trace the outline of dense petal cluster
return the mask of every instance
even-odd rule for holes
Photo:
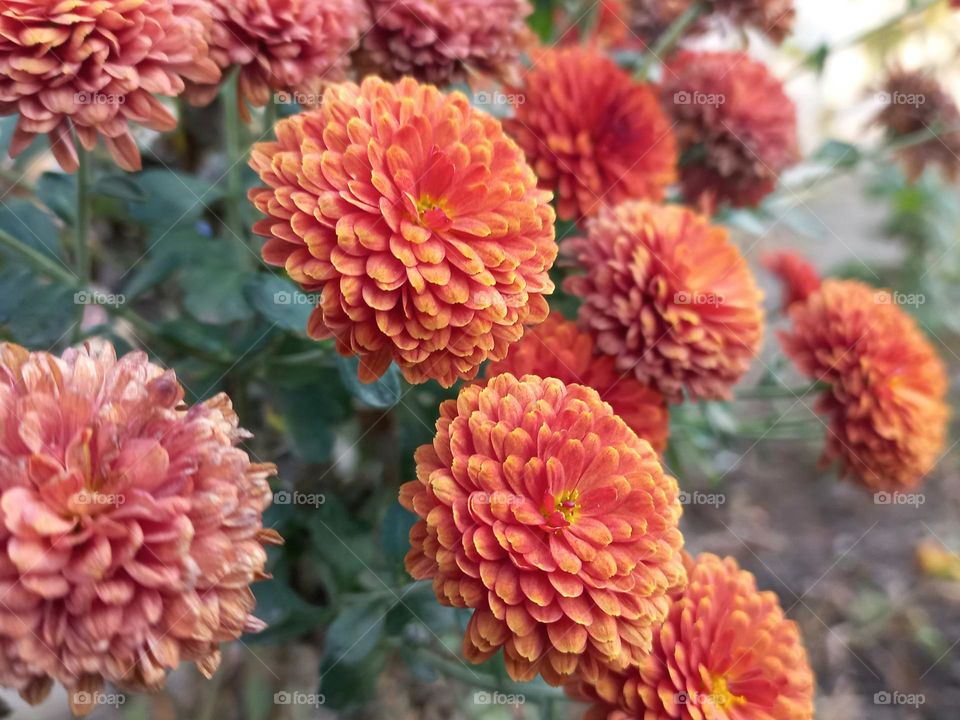
[[[515,680],[529,680],[539,672],[549,683],[560,684],[575,671],[596,679],[607,665],[619,670],[638,663],[651,646],[653,627],[663,619],[669,604],[668,594],[682,587],[686,579],[681,553],[682,538],[677,526],[681,511],[676,480],[664,474],[652,447],[634,434],[593,389],[529,375],[519,379],[508,373],[464,388],[457,399],[443,403],[434,443],[420,447],[416,455],[418,479],[401,486],[400,503],[421,517],[411,530],[407,569],[417,579],[432,578],[436,595],[443,604],[474,609],[464,640],[465,656],[479,663],[504,648],[507,671]]]
[[[588,236],[567,241],[563,249],[586,273],[566,278],[564,290],[583,299],[579,312],[580,325],[595,335],[598,350],[614,358],[618,372],[632,372],[640,382],[660,390],[671,401],[680,401],[684,387],[693,398],[725,398],[759,351],[763,327],[762,295],[745,260],[722,227],[709,225],[707,219],[684,207],[631,201],[603,211],[587,223]]]
[[[277,123],[277,142],[258,143],[252,150],[251,165],[269,187],[251,190],[250,199],[268,218],[257,223],[254,230],[268,239],[262,253],[268,263],[281,266],[308,292],[322,292],[307,329],[313,338],[335,337],[340,353],[361,356],[361,379],[379,378],[394,359],[411,383],[433,378],[448,386],[460,378],[473,378],[483,360],[503,358],[509,344],[521,338],[524,323],[540,323],[549,312],[544,295],[554,291],[548,273],[557,253],[550,193],[537,189],[535,176],[517,145],[505,135],[497,119],[472,107],[462,93],[446,94],[408,78],[394,84],[370,77],[359,87],[351,82],[328,88],[320,108]]]
[[[210,55],[224,71],[237,66],[240,98],[256,106],[266,105],[274,92],[290,97],[305,105],[317,103],[323,84],[342,79],[350,54],[369,22],[364,0],[208,0],[214,20],[210,35]],[[191,97],[201,102],[209,102],[217,93],[217,85],[190,87]]]
[[[670,126],[651,87],[635,81],[597,48],[575,46],[543,51],[526,77],[524,87],[515,91],[524,101],[517,106],[514,118],[506,122],[507,129],[517,140],[536,171],[542,187],[555,191],[558,199],[558,216],[564,220],[577,219],[594,214],[604,204],[615,204],[628,198],[663,199],[665,189],[676,177],[676,146]]]
[[[944,399],[947,385],[944,364],[912,318],[896,304],[895,295],[852,280],[828,280],[804,302],[793,305],[789,312],[794,327],[780,336],[785,351],[803,373],[831,387],[819,398],[818,409],[830,418],[824,461],[840,460],[844,474],[851,474],[873,490],[898,490],[914,486],[934,466],[943,448],[949,411]]]
[[[209,677],[221,660],[218,644],[263,627],[250,613],[255,603],[249,584],[262,577],[266,557],[262,542],[279,542],[277,533],[262,528],[262,513],[272,500],[267,478],[276,471],[272,465],[251,463],[246,453],[234,445],[244,436],[228,398],[223,394],[187,409],[175,375],[150,363],[143,352],[133,352],[117,360],[112,345],[95,341],[58,357],[8,344],[0,345],[0,583],[5,598],[0,611],[0,684],[18,689],[29,702],[40,702],[56,679],[70,691],[72,708],[77,715],[90,711],[104,680],[132,690],[158,690],[164,683],[166,670],[191,660]]]
[[[689,586],[674,598],[667,618],[655,636],[653,651],[637,668],[620,675],[607,675],[600,684],[582,683],[576,693],[596,701],[586,715],[586,720],[696,720],[730,718],[741,720],[813,720],[814,679],[796,623],[786,618],[774,593],[757,591],[754,575],[739,568],[735,560],[702,553],[695,561],[688,559]]]
[[[764,267],[778,277],[783,286],[781,307],[785,311],[794,303],[803,301],[821,286],[821,278],[815,267],[799,253],[788,250],[782,250],[765,254],[761,260]]]
[[[947,177],[954,182],[960,175],[960,110],[951,95],[944,89],[933,75],[918,71],[907,71],[898,69],[891,72],[878,96],[883,106],[876,119],[887,131],[894,140],[926,132],[935,133],[930,139],[901,148],[897,153],[909,179],[916,181],[929,165],[939,165]]]
[[[389,80],[407,76],[438,85],[464,80],[468,71],[509,78],[515,74],[526,28],[525,19],[533,10],[528,0],[368,0],[373,18],[373,26],[363,39],[361,64],[369,65],[373,71]]]
[[[713,204],[726,202],[736,206],[754,206],[775,188],[779,174],[799,158],[795,106],[785,93],[782,85],[765,67],[742,52],[700,52],[682,51],[671,59],[664,73],[662,89],[664,103],[676,123],[675,129],[681,153],[680,173],[685,195],[690,202]]]
[[[508,371],[518,377],[529,374],[557,378],[567,384],[581,384],[595,389],[599,394],[641,439],[648,440],[658,453],[665,449],[669,431],[669,415],[664,397],[661,393],[638,382],[630,373],[626,374],[617,371],[613,357],[596,354],[595,341],[591,335],[578,329],[575,323],[554,312],[540,325],[527,331],[523,338],[512,346],[503,360],[489,365],[485,372],[487,379]]]
[[[130,121],[161,132],[174,129],[177,120],[155,96],[177,97],[185,90],[185,81],[216,82],[221,73],[209,55],[205,37],[209,20],[204,0],[10,0],[0,5],[0,115],[20,114],[9,149],[11,157],[21,153],[37,135],[47,134],[56,161],[68,172],[76,171],[79,163],[72,132],[86,149],[92,149],[101,135],[118,166],[130,171],[141,169],[140,153],[129,128]]]

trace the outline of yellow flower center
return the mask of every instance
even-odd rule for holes
[[[735,695],[730,691],[727,681],[725,677],[721,676],[713,679],[711,686],[711,703],[722,709],[727,709],[735,705],[745,704],[746,700],[743,695]]]
[[[444,215],[448,215],[446,200],[435,198],[429,195],[423,195],[417,201],[416,206],[419,217],[422,218],[426,213],[437,210],[441,211]]]
[[[568,524],[574,523],[580,515],[581,510],[578,502],[579,494],[579,490],[568,490],[555,497],[554,510],[562,516]]]

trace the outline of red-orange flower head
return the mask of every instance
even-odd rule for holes
[[[618,372],[632,372],[641,383],[656,388],[672,402],[681,400],[684,387],[693,398],[729,398],[731,386],[740,378],[760,349],[763,327],[762,295],[746,262],[723,228],[710,225],[706,218],[682,206],[630,201],[604,211],[587,223],[588,237],[568,240],[563,250],[587,272],[566,279],[564,290],[583,299],[579,312],[580,325],[594,334],[599,351],[614,358]]]
[[[581,384],[595,389],[600,395],[640,438],[648,441],[658,453],[665,449],[669,432],[669,415],[664,397],[661,393],[638,382],[632,375],[617,372],[613,357],[595,354],[595,340],[590,334],[580,331],[574,323],[567,320],[559,313],[553,312],[544,323],[527,331],[523,338],[512,346],[504,360],[487,365],[484,375],[488,378],[507,372],[519,377],[527,374],[557,378],[567,384]]]
[[[276,472],[272,464],[254,464],[236,445],[244,436],[228,398],[222,394],[188,409],[175,374],[150,363],[144,353],[133,352],[118,360],[110,343],[92,342],[57,357],[6,343],[0,346],[0,582],[4,597],[0,614],[0,684],[17,689],[31,704],[42,700],[56,679],[68,689],[73,712],[84,715],[93,708],[105,680],[128,689],[155,691],[164,685],[166,670],[192,660],[208,678],[220,664],[219,644],[264,626],[250,614],[255,601],[248,585],[264,576],[265,553],[262,542],[279,542],[279,535],[262,527],[262,513],[272,500],[267,478]]]
[[[785,311],[796,302],[802,302],[821,286],[821,279],[817,270],[808,260],[798,253],[788,250],[781,250],[768,253],[763,256],[761,261],[765,268],[777,276],[783,285],[782,309]]]
[[[327,89],[320,108],[277,123],[277,141],[254,145],[250,164],[269,187],[251,190],[250,199],[268,218],[255,224],[254,231],[268,238],[262,253],[268,263],[281,266],[308,292],[321,291],[321,302],[314,311],[307,332],[316,339],[334,336],[341,354],[361,356],[360,379],[374,380],[395,360],[409,381],[417,383],[433,378],[449,387],[459,378],[472,379],[483,360],[504,358],[509,344],[521,338],[524,323],[540,323],[549,312],[544,296],[555,289],[547,274],[557,254],[551,194],[537,189],[535,176],[521,151],[492,116],[472,108],[463,93],[448,94],[408,78],[394,84],[370,77],[359,87],[349,82]]]
[[[176,119],[155,96],[177,97],[184,91],[185,81],[216,82],[221,74],[209,56],[205,35],[210,21],[204,0],[71,0],[9,0],[0,5],[0,115],[20,114],[9,149],[12,158],[24,150],[37,135],[48,134],[52,152],[65,171],[74,172],[79,164],[71,130],[86,149],[92,149],[101,135],[116,163],[125,170],[140,170],[140,154],[127,123],[133,122],[161,132],[175,128]]]
[[[701,52],[681,51],[671,59],[664,72],[662,88],[663,101],[676,123],[676,132],[681,151],[680,172],[685,194],[690,202],[712,204],[726,202],[736,206],[755,206],[775,188],[780,173],[798,160],[796,110],[779,80],[772,76],[764,65],[742,52]]]
[[[821,397],[818,408],[831,419],[824,461],[840,460],[844,474],[851,474],[872,490],[893,491],[912,488],[932,469],[943,449],[949,412],[945,399],[947,385],[944,364],[912,318],[898,305],[899,295],[876,289],[854,280],[828,280],[804,302],[793,305],[789,312],[794,327],[779,336],[785,351],[803,373],[831,386]]]
[[[615,204],[629,198],[662,200],[666,186],[675,180],[677,153],[673,134],[652,87],[635,81],[598,49],[577,46],[542,51],[536,58],[534,66],[526,75],[524,88],[512,91],[519,99],[514,117],[506,122],[507,130],[516,138],[539,177],[541,186],[555,191],[558,198],[558,216],[565,220],[576,220],[596,213],[601,206]]]
[[[214,21],[210,36],[211,56],[224,71],[234,66],[238,67],[240,97],[255,106],[262,106],[271,101],[271,94],[275,92],[282,103],[285,98],[307,105],[317,105],[323,84],[343,79],[351,50],[358,43],[361,33],[370,22],[363,0],[209,0]],[[219,90],[216,85],[191,87],[191,97],[201,102],[210,102]]]
[[[361,65],[368,65],[377,74],[389,79],[411,76],[419,80],[441,85],[466,79],[468,74],[477,72],[507,78],[515,74],[526,30],[525,18],[533,11],[528,0],[368,0],[374,25],[363,39]]]
[[[797,625],[785,617],[775,593],[757,591],[754,575],[740,568],[734,559],[702,554],[694,562],[688,558],[689,586],[675,597],[666,620],[655,635],[653,651],[637,668],[619,676],[605,676],[600,684],[581,683],[578,694],[597,700],[586,716],[587,720],[703,720],[707,718],[735,718],[739,720],[813,720],[814,679]]]
[[[464,653],[471,662],[482,662],[503,647],[507,670],[515,680],[529,680],[539,672],[550,683],[559,684],[576,671],[597,678],[606,665],[621,669],[637,664],[650,647],[653,626],[663,620],[669,603],[667,594],[683,586],[686,579],[681,555],[682,537],[677,526],[681,514],[676,479],[664,475],[653,449],[630,429],[591,388],[530,375],[519,379],[508,373],[462,389],[458,398],[442,403],[434,443],[420,447],[416,454],[418,479],[401,486],[400,502],[422,518],[411,529],[407,568],[416,579],[430,578],[441,603],[475,609],[464,637]]]

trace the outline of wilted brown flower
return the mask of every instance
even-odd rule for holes
[[[640,382],[660,390],[671,401],[681,401],[684,387],[693,398],[726,398],[759,350],[763,327],[762,295],[745,260],[722,227],[709,225],[707,219],[682,206],[631,201],[605,210],[587,223],[588,237],[568,240],[562,249],[584,269],[586,274],[567,277],[564,290],[583,299],[579,312],[580,325],[595,335],[598,350],[614,358],[619,372],[632,372]]]
[[[844,474],[851,474],[872,490],[893,491],[912,488],[931,470],[943,449],[949,412],[945,399],[947,385],[944,364],[912,318],[896,302],[896,296],[885,290],[877,290],[857,281],[829,279],[803,302],[792,305],[789,312],[794,327],[779,336],[785,351],[801,371],[813,379],[830,385],[819,400],[818,409],[831,420],[824,461],[840,460]]]
[[[68,689],[73,712],[84,715],[92,709],[105,680],[126,689],[156,691],[165,684],[165,671],[192,660],[208,678],[220,664],[219,644],[264,627],[251,613],[255,601],[249,585],[264,576],[264,542],[279,542],[279,535],[262,527],[262,513],[272,500],[267,478],[276,472],[272,464],[252,464],[246,452],[234,446],[245,436],[227,397],[222,394],[189,408],[174,374],[150,363],[143,352],[131,353],[118,360],[110,343],[92,342],[59,357],[0,343],[0,588],[4,594],[0,618],[0,684],[17,689],[32,704],[42,700],[56,679]]]
[[[955,101],[932,76],[919,71],[896,69],[891,72],[878,96],[883,106],[876,119],[895,140],[930,132],[931,137],[921,142],[913,142],[897,151],[910,181],[916,181],[929,165],[939,165],[947,177],[954,183],[960,176],[960,112]]]
[[[140,153],[128,126],[131,121],[162,132],[176,128],[176,119],[155,96],[177,97],[185,90],[185,81],[216,83],[221,73],[209,56],[205,35],[209,24],[208,9],[202,0],[102,0],[95,2],[80,0],[8,0],[0,5],[0,115],[20,114],[8,152],[14,157],[24,150],[37,135],[47,134],[52,152],[63,169],[71,173],[79,167],[72,131],[86,150],[92,150],[101,135],[114,160],[125,170],[135,171],[141,168]]]
[[[796,112],[793,102],[787,97],[779,80],[769,74],[765,66],[741,52],[698,52],[682,51],[671,59],[664,73],[662,91],[664,105],[676,123],[676,133],[681,152],[680,173],[685,195],[689,202],[711,205],[725,201],[736,206],[755,206],[775,188],[780,173],[799,159],[796,131]]]

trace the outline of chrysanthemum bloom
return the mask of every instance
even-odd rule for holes
[[[782,250],[767,253],[760,259],[765,268],[778,277],[783,286],[781,307],[785,311],[796,302],[802,302],[821,286],[821,280],[820,275],[814,266],[800,254],[789,250]]]
[[[529,374],[557,378],[567,384],[581,384],[595,389],[599,394],[641,439],[648,440],[657,452],[665,450],[669,429],[669,415],[664,397],[661,393],[638,382],[631,373],[625,374],[617,371],[612,357],[596,354],[594,340],[590,334],[583,332],[557,312],[552,312],[545,322],[527,331],[522,339],[512,346],[504,360],[489,364],[485,372],[487,379],[508,371],[517,377]]]
[[[256,106],[265,106],[276,92],[287,94],[302,104],[315,104],[325,83],[342,80],[350,54],[370,20],[363,0],[209,0],[214,19],[210,40],[211,56],[224,71],[237,66],[240,98]],[[217,85],[191,87],[191,97],[200,102],[209,102],[216,96]]]
[[[264,576],[264,542],[279,542],[279,535],[262,527],[261,515],[272,499],[267,478],[276,472],[272,464],[254,464],[236,444],[245,435],[225,394],[187,409],[174,372],[161,370],[138,351],[117,359],[110,343],[92,342],[58,357],[8,344],[0,345],[0,582],[0,684],[17,689],[31,703],[41,702],[56,679],[68,689],[74,714],[89,713],[105,680],[126,689],[156,691],[164,684],[166,670],[190,660],[209,678],[220,662],[219,644],[264,626],[250,614],[255,601],[248,585]]]
[[[532,11],[532,6],[525,0],[368,0],[373,20],[373,27],[363,38],[360,63],[382,76],[391,80],[406,76],[439,85],[464,80],[469,72],[478,72],[508,79],[515,74],[526,28],[525,19]]]
[[[598,49],[575,46],[543,51],[527,74],[523,88],[513,91],[524,100],[517,105],[514,118],[504,123],[508,131],[515,137],[536,171],[542,187],[555,191],[558,198],[558,216],[566,221],[594,214],[604,204],[614,204],[629,198],[662,200],[666,186],[675,180],[676,146],[669,122],[661,109],[655,93],[648,85],[636,82]]]
[[[433,378],[448,386],[460,378],[473,378],[484,359],[502,359],[509,344],[521,338],[524,323],[540,323],[549,313],[544,295],[554,291],[548,273],[557,253],[550,193],[539,190],[521,151],[492,116],[474,109],[462,93],[446,94],[408,78],[394,84],[370,77],[359,87],[350,83],[328,88],[320,108],[277,123],[278,141],[254,145],[250,164],[269,187],[251,190],[250,199],[269,218],[256,223],[254,231],[268,238],[262,253],[268,263],[281,266],[308,292],[322,292],[307,329],[313,338],[336,337],[339,352],[361,357],[360,377],[366,381],[379,377],[394,359],[411,383]]]
[[[757,591],[754,575],[740,568],[734,559],[701,554],[695,562],[688,560],[689,586],[675,597],[666,620],[655,635],[653,651],[638,667],[620,676],[605,676],[601,685],[582,683],[579,692],[598,701],[586,714],[586,720],[696,720],[728,718],[739,720],[811,720],[814,716],[814,679],[796,623],[786,618],[775,593]]]
[[[657,389],[673,402],[681,400],[684,387],[695,398],[729,398],[731,386],[740,378],[759,351],[763,327],[762,295],[740,251],[729,241],[726,229],[708,224],[707,219],[682,206],[631,201],[604,210],[587,224],[588,237],[568,240],[563,250],[585,270],[585,274],[567,277],[564,290],[583,299],[579,312],[580,325],[594,334],[598,350],[614,358],[618,372],[632,372],[641,383]]]
[[[140,153],[128,126],[129,121],[163,132],[175,128],[176,119],[155,96],[175,97],[184,91],[185,81],[216,82],[221,73],[209,56],[206,40],[207,11],[203,0],[104,0],[97,2],[59,2],[55,0],[10,0],[0,5],[0,115],[20,114],[8,152],[14,157],[25,149],[37,135],[48,134],[51,149],[63,169],[71,173],[78,168],[78,158],[71,132],[75,131],[84,148],[92,149],[101,135],[118,166],[133,172],[141,167]]]
[[[921,72],[896,69],[891,72],[879,96],[883,107],[876,119],[893,139],[929,132],[932,136],[926,141],[912,144],[899,150],[898,155],[910,180],[916,181],[928,165],[939,165],[950,181],[956,181],[960,173],[960,111],[950,94],[944,90],[935,77]]]
[[[549,683],[559,684],[576,671],[595,679],[607,665],[620,669],[637,664],[651,646],[653,626],[663,620],[669,603],[667,593],[682,587],[686,579],[681,554],[682,538],[677,526],[681,511],[676,480],[664,474],[649,443],[638,438],[592,388],[529,375],[519,379],[508,373],[462,389],[458,398],[442,403],[434,444],[421,446],[416,454],[418,479],[401,486],[400,503],[421,517],[411,530],[406,569],[417,579],[432,578],[437,598],[446,605],[474,609],[464,640],[464,653],[471,662],[483,662],[503,647],[507,671],[515,680],[531,680],[539,671]]]
[[[794,103],[787,97],[779,80],[772,76],[764,65],[751,59],[743,52],[698,52],[682,51],[672,58],[664,72],[662,90],[664,103],[676,123],[676,132],[681,151],[680,172],[685,195],[690,202],[712,204],[726,202],[736,206],[755,206],[775,188],[780,173],[799,159]]]
[[[785,352],[805,375],[831,386],[820,398],[817,409],[829,416],[830,424],[824,462],[839,460],[844,474],[852,474],[872,490],[899,490],[912,488],[934,466],[943,448],[949,411],[945,401],[947,383],[943,363],[913,319],[897,305],[891,292],[875,289],[857,281],[829,279],[804,302],[793,305],[789,312],[794,327],[779,335]]]

